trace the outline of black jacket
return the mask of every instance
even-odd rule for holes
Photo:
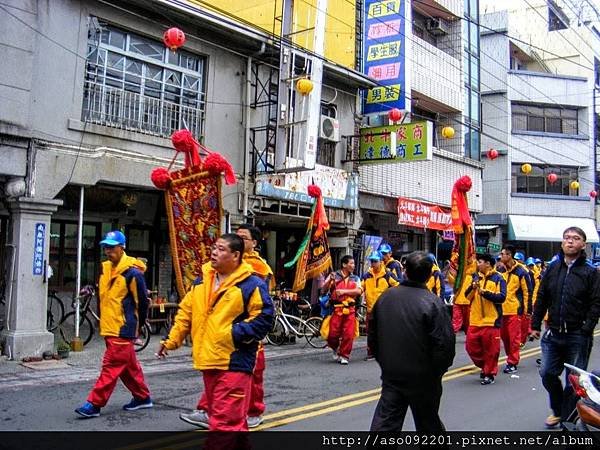
[[[592,335],[600,315],[600,274],[586,259],[586,255],[582,254],[569,269],[564,261],[564,256],[561,251],[558,259],[549,266],[541,281],[533,314],[531,329],[541,331],[541,322],[548,311],[548,324],[551,329],[561,332],[571,332],[580,330],[583,334]]]
[[[368,326],[368,344],[381,367],[383,380],[388,380],[420,383],[423,379],[440,378],[452,364],[455,353],[455,336],[452,329],[451,321],[444,302],[426,289],[425,285],[404,281],[401,285],[387,290],[381,295],[373,309]]]

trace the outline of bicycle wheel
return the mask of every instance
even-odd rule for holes
[[[274,323],[272,330],[267,334],[266,338],[269,343],[273,345],[278,346],[282,345],[285,341],[287,336],[286,328],[281,319],[277,317]]]
[[[75,311],[66,314],[60,326],[60,332],[62,337],[65,342],[70,343],[75,336]],[[80,337],[85,345],[89,343],[94,333],[94,328],[91,321],[87,316],[82,314],[80,317],[79,332]]]
[[[139,352],[143,350],[149,345],[151,333],[150,332],[150,327],[146,323],[140,328],[140,332],[138,338],[134,342],[135,352]]]
[[[320,334],[321,327],[323,320],[321,317],[312,317],[306,320],[306,331],[305,336],[309,345],[314,348],[323,348],[327,346],[327,341],[321,338],[321,332]]]
[[[49,295],[47,299],[47,330],[52,332],[60,325],[64,317],[64,305],[62,301],[55,295]]]

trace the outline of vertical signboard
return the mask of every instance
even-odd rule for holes
[[[33,275],[43,275],[44,257],[45,235],[46,223],[35,223],[34,243],[33,262]]]
[[[405,56],[406,52],[405,43],[405,0],[365,0],[363,43],[363,72],[372,78],[378,81],[379,86],[368,90],[364,98],[363,110],[364,114],[384,113],[393,108],[406,109],[405,99],[406,95]]]

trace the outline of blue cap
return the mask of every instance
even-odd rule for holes
[[[381,244],[379,248],[379,252],[383,254],[391,253],[392,251],[392,249],[390,245],[388,244]]]
[[[382,257],[379,251],[375,251],[371,253],[368,258],[369,261],[373,261],[378,262],[382,260]]]
[[[516,252],[514,256],[514,259],[520,261],[524,261],[525,258],[523,253],[521,252]]]
[[[535,258],[534,260],[535,264],[538,264],[542,262],[543,261],[539,258]]]
[[[126,241],[124,234],[121,231],[115,230],[107,233],[102,241],[100,241],[100,245],[105,246],[120,246],[125,247]]]
[[[495,261],[499,261],[501,260],[501,256],[499,253],[498,255],[496,255],[495,259],[497,260]]]
[[[434,254],[430,253],[428,253],[427,257],[430,261],[434,263],[436,262],[436,258]]]
[[[534,258],[530,257],[528,257],[526,261],[526,265],[528,266],[533,265],[535,265],[535,261]]]

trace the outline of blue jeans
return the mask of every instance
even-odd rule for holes
[[[585,370],[587,367],[593,336],[583,335],[580,331],[561,333],[548,329],[543,334],[541,342],[542,356],[542,364],[540,370],[543,385],[549,394],[550,405],[554,415],[560,417],[565,420],[574,408],[577,399],[567,378],[568,370],[565,374],[565,385],[564,390],[560,379],[560,375],[564,369],[564,362]]]

